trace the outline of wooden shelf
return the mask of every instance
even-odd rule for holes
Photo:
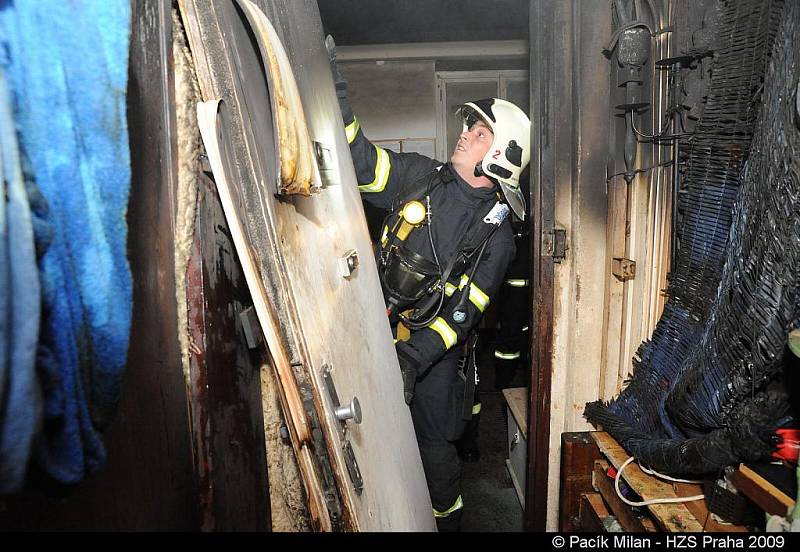
[[[718,523],[711,516],[703,499],[681,503],[653,504],[646,506],[660,530],[671,532],[699,532],[703,531],[726,532],[746,532],[746,527]],[[702,487],[695,485],[667,482],[643,472],[636,463],[630,463],[624,470],[621,478],[645,501],[663,498],[671,499],[702,494]],[[633,516],[629,506],[619,499],[613,486],[613,480],[606,475],[604,463],[596,463],[594,473],[596,487],[614,512],[623,528],[632,531],[641,530],[645,531],[657,529],[646,522]],[[592,435],[600,450],[615,468],[619,469],[630,456],[611,436],[604,432],[594,432]]]
[[[592,485],[602,496],[617,519],[621,527],[628,532],[656,532],[657,528],[653,521],[647,517],[643,516],[638,516],[632,508],[623,502],[614,489],[614,479],[607,475],[607,471],[609,464],[604,461],[600,460],[595,462],[594,467],[592,481]]]
[[[739,468],[731,477],[733,483],[739,491],[750,499],[760,508],[770,514],[784,516],[795,506],[795,500],[790,497],[745,464],[740,464]]]
[[[605,531],[607,520],[610,516],[603,499],[599,493],[583,493],[580,498],[580,508],[579,512],[580,526],[581,530],[587,532],[601,532]]]
[[[503,390],[503,394],[507,403],[518,426],[522,432],[524,438],[527,439],[527,420],[528,398],[528,388],[508,388]]]

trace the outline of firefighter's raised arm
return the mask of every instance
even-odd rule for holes
[[[364,199],[383,209],[390,209],[393,198],[425,174],[441,164],[434,160],[416,153],[398,153],[375,145],[366,138],[357,119],[354,115],[347,96],[348,82],[339,70],[336,60],[336,45],[330,34],[326,39],[326,47],[328,52],[338,100],[353,161],[360,192],[365,195]]]

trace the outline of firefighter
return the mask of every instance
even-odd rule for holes
[[[346,132],[361,193],[367,201],[388,212],[377,247],[378,269],[390,319],[396,338],[396,350],[403,380],[405,401],[409,405],[436,520],[439,531],[459,530],[463,504],[460,490],[461,466],[455,444],[471,417],[476,379],[473,330],[500,285],[515,250],[510,211],[523,219],[525,206],[518,179],[530,158],[530,121],[523,111],[509,102],[493,98],[465,103],[460,109],[464,127],[448,164],[414,153],[398,153],[375,146],[365,136],[347,101],[347,83],[336,67],[334,42],[330,36],[326,41]]]
[[[514,217],[512,221],[516,248],[516,255],[510,264],[496,299],[496,329],[492,359],[494,370],[494,390],[499,391],[511,387],[516,373],[519,368],[527,365],[529,342],[530,290],[529,283],[530,265],[529,220],[524,221]],[[459,456],[463,462],[478,462],[480,458],[479,437],[479,428],[482,406],[480,395],[476,389],[471,419],[463,435],[456,443]],[[520,176],[521,188],[527,196],[529,180],[526,169]]]
[[[493,354],[495,373],[494,387],[497,391],[510,387],[517,371],[521,366],[525,366],[529,347],[530,297],[530,257],[529,224],[514,223],[514,233],[517,255],[510,264],[497,298],[497,329]]]

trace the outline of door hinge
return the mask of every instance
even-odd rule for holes
[[[313,391],[308,383],[303,383],[299,387],[312,435],[311,449],[314,453],[316,467],[319,471],[318,478],[326,504],[333,529],[337,531],[341,530],[343,522],[343,515],[342,500],[337,485],[331,460],[329,456],[327,445],[315,404]]]
[[[618,280],[623,282],[634,279],[636,275],[636,262],[632,260],[624,258],[613,258],[612,265],[612,273]]]
[[[555,228],[548,230],[542,232],[541,256],[553,257],[553,262],[558,263],[565,259],[567,247],[567,238],[565,229],[560,229]]]
[[[248,348],[251,349],[258,349],[264,342],[263,334],[259,323],[254,306],[250,306],[239,313],[240,319]]]

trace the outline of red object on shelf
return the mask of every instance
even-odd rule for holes
[[[777,446],[777,450],[772,453],[772,457],[778,459],[783,460],[796,465],[798,461],[798,453],[800,450],[800,429],[777,429],[776,434],[781,438],[781,442]]]

